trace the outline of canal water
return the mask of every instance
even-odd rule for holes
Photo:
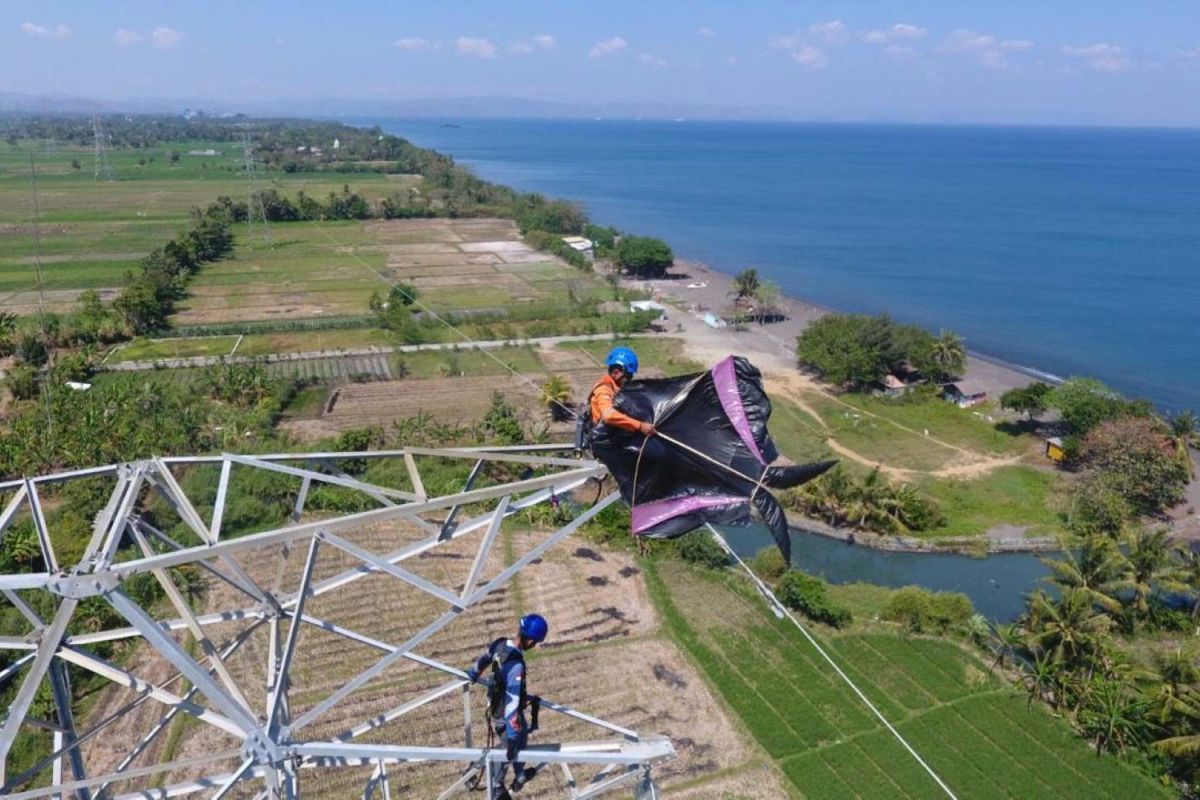
[[[1025,596],[1039,585],[1046,585],[1040,580],[1050,572],[1034,553],[995,554],[980,558],[962,555],[884,551],[851,544],[796,529],[792,529],[792,560],[795,567],[835,584],[862,582],[894,588],[913,584],[929,590],[960,592],[968,596],[979,613],[991,620],[1005,622],[1014,620],[1023,610]],[[774,543],[767,529],[758,525],[723,529],[730,546],[742,557],[748,558]]]

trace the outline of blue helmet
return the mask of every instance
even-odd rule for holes
[[[548,633],[548,624],[544,617],[538,614],[527,614],[520,619],[519,624],[519,632],[520,636],[537,643],[543,642]]]
[[[632,377],[638,371],[638,359],[636,354],[632,349],[625,347],[617,347],[608,354],[606,361],[606,365],[610,368],[614,366],[619,366],[623,368],[628,375]]]

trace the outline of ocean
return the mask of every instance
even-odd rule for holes
[[[840,310],[889,314],[905,322],[959,331],[971,349],[1028,369],[1059,376],[1092,375],[1131,395],[1150,398],[1168,413],[1200,405],[1200,131],[1056,128],[631,121],[462,120],[454,121],[357,120],[353,124],[372,124],[453,156],[489,180],[582,202],[595,221],[668,240],[678,256],[730,273],[753,266],[789,294]]]

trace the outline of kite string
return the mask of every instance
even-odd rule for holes
[[[774,593],[751,569],[729,545],[724,538],[709,522],[705,524],[717,543],[729,556],[733,558],[750,577],[759,591],[773,608],[777,616],[784,615],[791,621],[818,653],[836,672],[875,716],[930,776],[951,800],[957,800],[956,795],[942,779],[917,752],[844,671],[838,665],[800,621],[780,602]]]

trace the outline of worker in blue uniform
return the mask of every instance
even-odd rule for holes
[[[494,640],[467,673],[472,681],[479,681],[486,671],[490,670],[488,695],[489,701],[489,721],[495,734],[504,738],[507,760],[493,774],[493,800],[509,800],[509,791],[504,785],[508,764],[512,764],[514,774],[511,789],[518,792],[536,772],[536,768],[526,768],[524,762],[516,760],[520,751],[526,747],[529,733],[536,729],[540,698],[528,694],[524,654],[545,640],[548,630],[548,622],[539,614],[528,614],[520,619],[516,639],[501,638]]]

